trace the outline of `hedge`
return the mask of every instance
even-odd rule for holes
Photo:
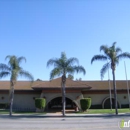
[[[91,98],[85,98],[80,100],[81,109],[84,111],[85,111],[91,107]]]
[[[35,104],[36,108],[42,109],[45,108],[46,104],[46,99],[44,98],[36,98],[35,100]]]

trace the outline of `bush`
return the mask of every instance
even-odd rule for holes
[[[91,104],[91,98],[85,98],[80,100],[81,109],[84,111],[85,111],[90,108]]]
[[[46,104],[46,99],[42,98],[36,98],[35,100],[35,104],[36,108],[42,109],[45,108]]]

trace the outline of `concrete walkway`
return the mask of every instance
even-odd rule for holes
[[[119,113],[118,115],[112,114],[77,114],[71,113],[73,114],[70,113],[68,114],[66,114],[65,117],[111,117],[115,116],[113,117],[118,116],[130,116],[130,113]],[[39,113],[35,113],[33,114],[13,114],[12,117],[24,117],[29,118],[34,117],[32,118],[37,117],[37,118],[40,117],[52,117],[50,118],[57,117],[62,117],[64,116],[60,113],[49,113],[43,114]],[[10,117],[9,114],[0,114],[0,118],[5,117]]]

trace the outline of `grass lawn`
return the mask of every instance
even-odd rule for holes
[[[89,109],[88,111],[82,112],[72,112],[72,113],[81,114],[114,114],[115,113],[115,109],[112,109],[112,111],[109,109]],[[36,112],[30,112],[32,111],[28,112],[29,111],[25,112],[27,111],[21,112],[16,111],[18,112],[13,112],[13,114],[46,114],[47,112],[38,113]],[[126,108],[122,109],[118,109],[118,113],[130,113],[130,109]],[[9,114],[9,110],[4,110],[0,109],[0,114]],[[71,114],[71,112],[69,113]]]
[[[83,114],[114,114],[115,113],[115,109],[109,110],[111,109],[89,109],[88,111],[82,112],[78,112],[76,113]],[[130,113],[130,109],[126,108],[127,109],[123,108],[125,109],[118,109],[118,113]]]
[[[16,114],[46,114],[46,112],[36,113],[38,112],[26,111],[16,111],[11,113]],[[9,114],[9,110],[6,110],[0,109],[0,114]]]

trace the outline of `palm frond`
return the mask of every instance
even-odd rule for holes
[[[18,61],[16,56],[14,55],[10,56],[11,55],[6,56],[5,60],[6,59],[9,59],[8,64],[12,69],[15,69],[19,67]]]
[[[119,64],[119,60],[116,56],[114,60],[114,61],[117,66]]]
[[[100,46],[100,51],[102,51],[106,53],[108,50],[108,46],[107,45],[104,45]]]
[[[116,43],[117,42],[113,42],[112,47],[115,47]]]
[[[75,71],[73,66],[67,66],[66,71],[66,73],[72,74],[73,75]]]
[[[12,55],[7,55],[9,56],[6,56],[5,60],[8,59],[9,59],[9,63],[11,63],[17,60],[17,57],[14,55],[10,56]]]
[[[69,58],[66,62],[67,66],[70,65],[72,65],[76,63],[77,64],[79,64],[79,62],[77,58],[73,57],[74,58]]]
[[[0,70],[5,71],[11,71],[10,67],[8,65],[4,64],[1,63],[0,66]]]
[[[23,59],[26,63],[26,58],[22,56],[20,58],[19,56],[17,60],[19,64],[22,62]]]
[[[125,58],[129,58],[130,60],[130,53],[126,52],[122,53],[119,55],[117,57],[118,60]]]
[[[47,68],[48,67],[52,65],[57,68],[60,67],[58,68],[62,68],[66,67],[66,61],[64,61],[64,60],[60,58],[61,59],[54,58],[56,59],[52,59],[48,60],[47,64]]]
[[[59,76],[63,74],[63,71],[59,68],[55,68],[51,71],[50,75],[50,79],[51,81],[54,77]]]
[[[31,75],[28,71],[22,70],[20,70],[18,74],[23,77],[27,78],[32,81],[34,81],[34,79],[32,75],[32,73]]]
[[[56,60],[55,64],[54,62],[54,67],[58,68],[62,68],[66,67],[66,61],[64,61],[64,60],[60,58],[59,60]]]
[[[56,63],[58,59],[55,58],[53,59],[48,60],[47,64],[47,68],[48,67],[55,64]]]
[[[6,60],[11,58],[12,56],[11,55],[7,55],[5,59]]]
[[[76,71],[77,72],[83,72],[85,75],[85,69],[81,66],[74,66],[74,64],[78,63],[78,59],[73,57],[68,59],[67,58],[65,53],[63,52],[62,51],[61,56],[60,58],[55,58],[51,59],[47,62],[47,66],[53,65],[54,67],[55,68],[51,71],[50,75],[50,79],[52,79],[56,76],[65,75],[68,73],[68,74],[72,74]]]
[[[67,60],[66,53],[65,52],[61,52],[61,60],[62,58],[65,62]]]
[[[115,48],[116,42],[114,42],[110,48],[109,46],[109,50],[112,52],[116,52],[116,46]]]
[[[107,57],[103,55],[95,55],[91,60],[91,65],[94,61],[99,60],[101,60],[106,61],[107,59]]]
[[[6,77],[10,75],[10,72],[3,71],[1,72],[0,73],[0,78],[2,78]]]
[[[118,53],[122,52],[121,48],[117,47],[116,50],[117,55]]]
[[[105,66],[104,64],[100,72],[101,76],[101,79],[103,79],[104,75],[106,72],[110,67],[110,63],[106,63]]]
[[[86,71],[84,67],[82,66],[74,66],[73,69],[78,73],[83,73],[85,76],[86,72]]]

